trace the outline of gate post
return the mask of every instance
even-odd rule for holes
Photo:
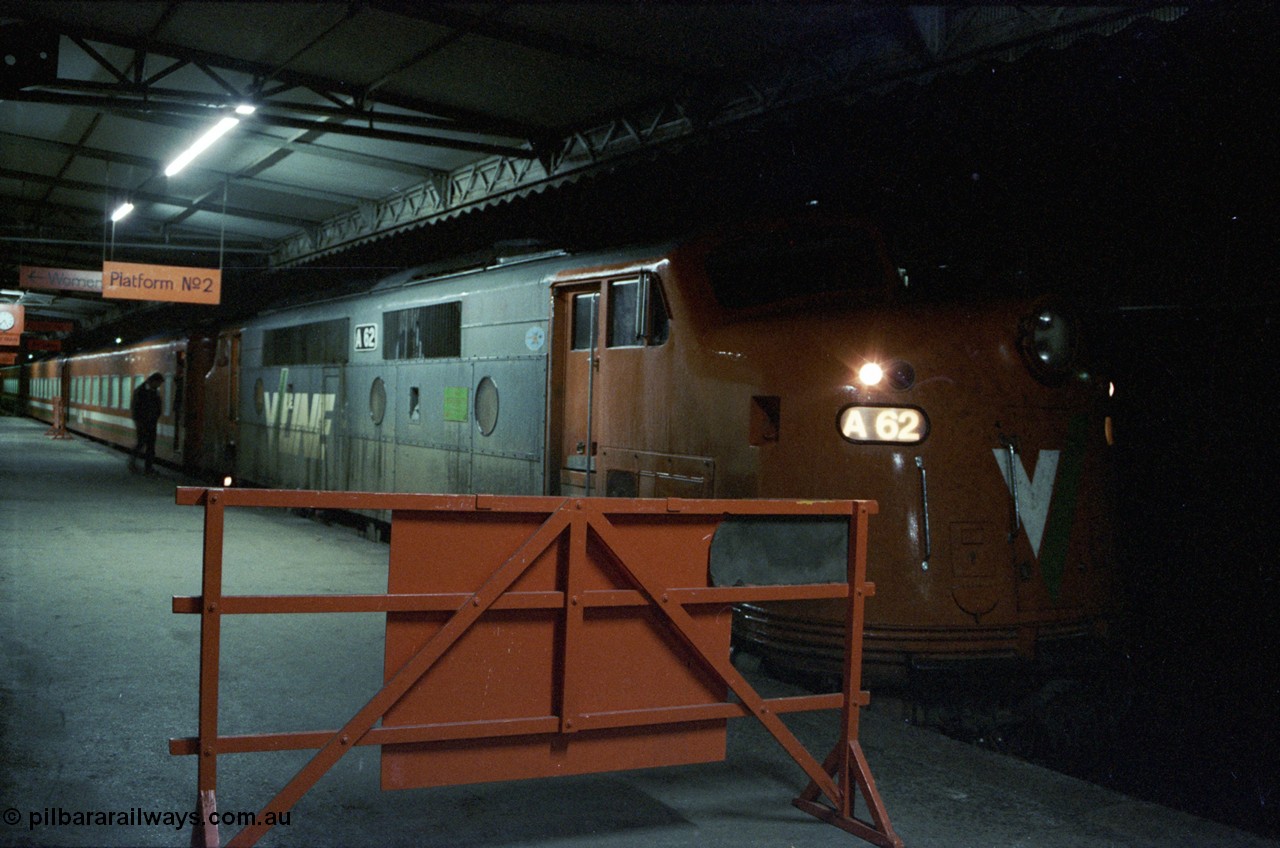
[[[862,648],[866,598],[875,594],[875,585],[866,580],[868,517],[875,512],[875,503],[859,502],[851,518],[848,570],[849,603],[847,607],[843,680],[842,731],[840,739],[824,764],[824,769],[834,777],[840,789],[839,807],[820,803],[821,787],[813,782],[792,802],[796,807],[873,844],[887,848],[902,848],[903,842],[894,831],[859,742],[859,709],[869,703],[869,693],[861,689]],[[855,787],[862,795],[872,819],[869,823],[855,816]]]
[[[198,771],[196,812],[197,816],[192,833],[192,848],[220,848],[219,826],[213,821],[217,808],[218,705],[224,526],[225,511],[221,491],[203,490],[204,514],[203,561],[201,606],[198,737]]]

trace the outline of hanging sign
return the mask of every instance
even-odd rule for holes
[[[103,296],[107,298],[209,304],[217,305],[220,301],[221,269],[148,265],[132,263],[105,262],[103,266]]]
[[[24,319],[25,311],[23,306],[17,304],[4,303],[0,305],[0,346],[20,346],[21,336],[24,330]]]
[[[71,321],[48,320],[30,319],[26,321],[25,331],[29,333],[70,333],[74,331],[76,325]]]
[[[102,293],[102,270],[85,270],[50,268],[31,266],[20,266],[19,283],[21,288],[69,291],[98,294]]]

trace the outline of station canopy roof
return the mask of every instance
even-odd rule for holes
[[[914,5],[887,3],[767,3],[327,2],[74,2],[0,1],[0,300],[22,299],[32,314],[90,325],[118,318],[119,303],[65,292],[26,292],[18,285],[21,266],[99,270],[104,260],[188,266],[288,269],[377,240],[563,186],[641,154],[678,149],[692,139],[743,132],[773,113],[844,101],[983,62],[1012,60],[1032,48],[1064,46],[1083,36],[1113,34],[1140,18],[1175,19],[1187,7],[1162,5]],[[223,117],[240,121],[184,170],[166,177],[169,162]],[[111,214],[123,202],[133,203],[133,213],[113,225]]]

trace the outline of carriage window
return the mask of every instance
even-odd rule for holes
[[[316,364],[346,364],[348,360],[348,319],[344,318],[266,330],[263,337],[262,365],[269,366]]]
[[[595,292],[575,295],[573,299],[573,325],[572,350],[588,350],[595,346],[595,329],[599,295]]]
[[[461,301],[454,301],[434,305],[414,308],[385,313],[383,317],[383,360],[459,357],[461,353]]]

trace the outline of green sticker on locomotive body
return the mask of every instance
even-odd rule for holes
[[[444,405],[443,416],[445,421],[458,422],[466,422],[468,418],[468,408],[469,390],[465,387],[444,387]]]

